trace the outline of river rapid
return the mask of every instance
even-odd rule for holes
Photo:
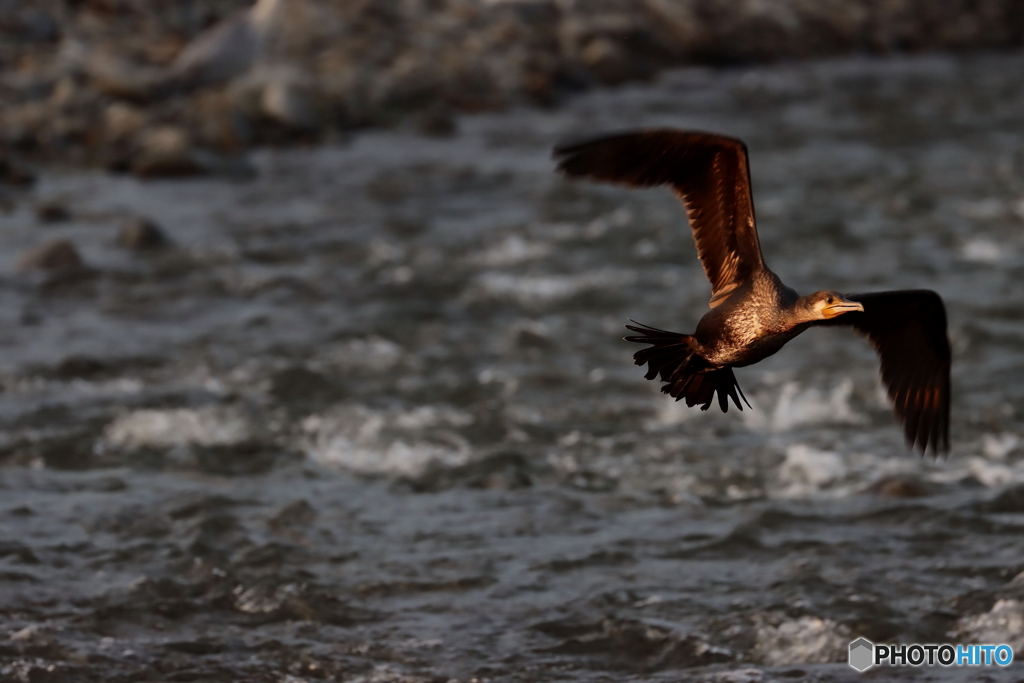
[[[1010,643],[1024,656],[1024,70],[1020,54],[845,59],[729,69],[696,68],[665,72],[653,83],[592,92],[551,108],[462,117],[453,137],[431,138],[402,130],[367,132],[335,145],[251,153],[252,177],[149,181],[97,172],[46,169],[33,190],[5,193],[0,233],[0,681],[275,681],[441,682],[858,680],[845,661],[849,641]],[[906,450],[867,342],[846,330],[813,330],[737,377],[754,410],[706,413],[670,402],[633,364],[622,326],[628,318],[687,333],[706,309],[709,292],[681,208],[667,190],[635,191],[564,180],[552,172],[551,147],[565,138],[644,126],[706,129],[742,137],[748,144],[761,243],[767,263],[797,292],[934,288],[946,300],[953,351],[952,454],[937,461]],[[18,254],[53,236],[73,241],[89,268],[47,274],[14,272]],[[1017,664],[1007,669],[882,668],[872,680],[1014,680]],[[124,250],[114,240],[120,221],[143,215],[164,228],[172,246],[147,253]],[[32,209],[37,202],[60,202],[71,218],[43,224]]]

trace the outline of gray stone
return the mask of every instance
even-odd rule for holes
[[[66,239],[56,238],[47,241],[25,252],[16,262],[15,269],[20,272],[73,270],[84,267],[84,263],[73,243]]]
[[[159,249],[168,246],[170,242],[161,228],[155,222],[143,217],[132,217],[123,222],[118,233],[117,242],[120,246],[136,251],[146,251]]]
[[[34,207],[34,212],[38,220],[45,223],[54,223],[67,221],[71,219],[71,213],[67,206],[62,202],[58,200],[48,200],[37,203]]]
[[[12,160],[0,156],[0,184],[24,187],[34,184],[36,178],[34,173],[26,167]]]

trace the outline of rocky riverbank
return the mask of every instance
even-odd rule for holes
[[[970,49],[1019,46],[1024,32],[1024,8],[1014,0],[934,2],[930,0],[776,0],[735,2],[727,0],[264,0],[253,10],[245,0],[197,0],[169,4],[129,0],[45,0],[0,3],[0,159],[27,158],[128,170],[145,177],[239,171],[223,159],[257,144],[304,143],[335,140],[352,130],[369,126],[410,126],[430,136],[454,133],[455,113],[502,109],[519,101],[550,105],[574,91],[648,78],[667,67],[685,64],[725,64],[848,53]]]

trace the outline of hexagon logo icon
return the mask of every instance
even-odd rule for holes
[[[848,662],[851,667],[860,672],[865,671],[873,665],[874,644],[866,639],[862,637],[850,643],[849,648],[849,655]]]

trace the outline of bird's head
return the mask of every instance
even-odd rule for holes
[[[823,290],[801,298],[802,313],[811,320],[827,320],[849,312],[858,311],[863,312],[865,307],[859,302],[850,300],[834,290]]]

